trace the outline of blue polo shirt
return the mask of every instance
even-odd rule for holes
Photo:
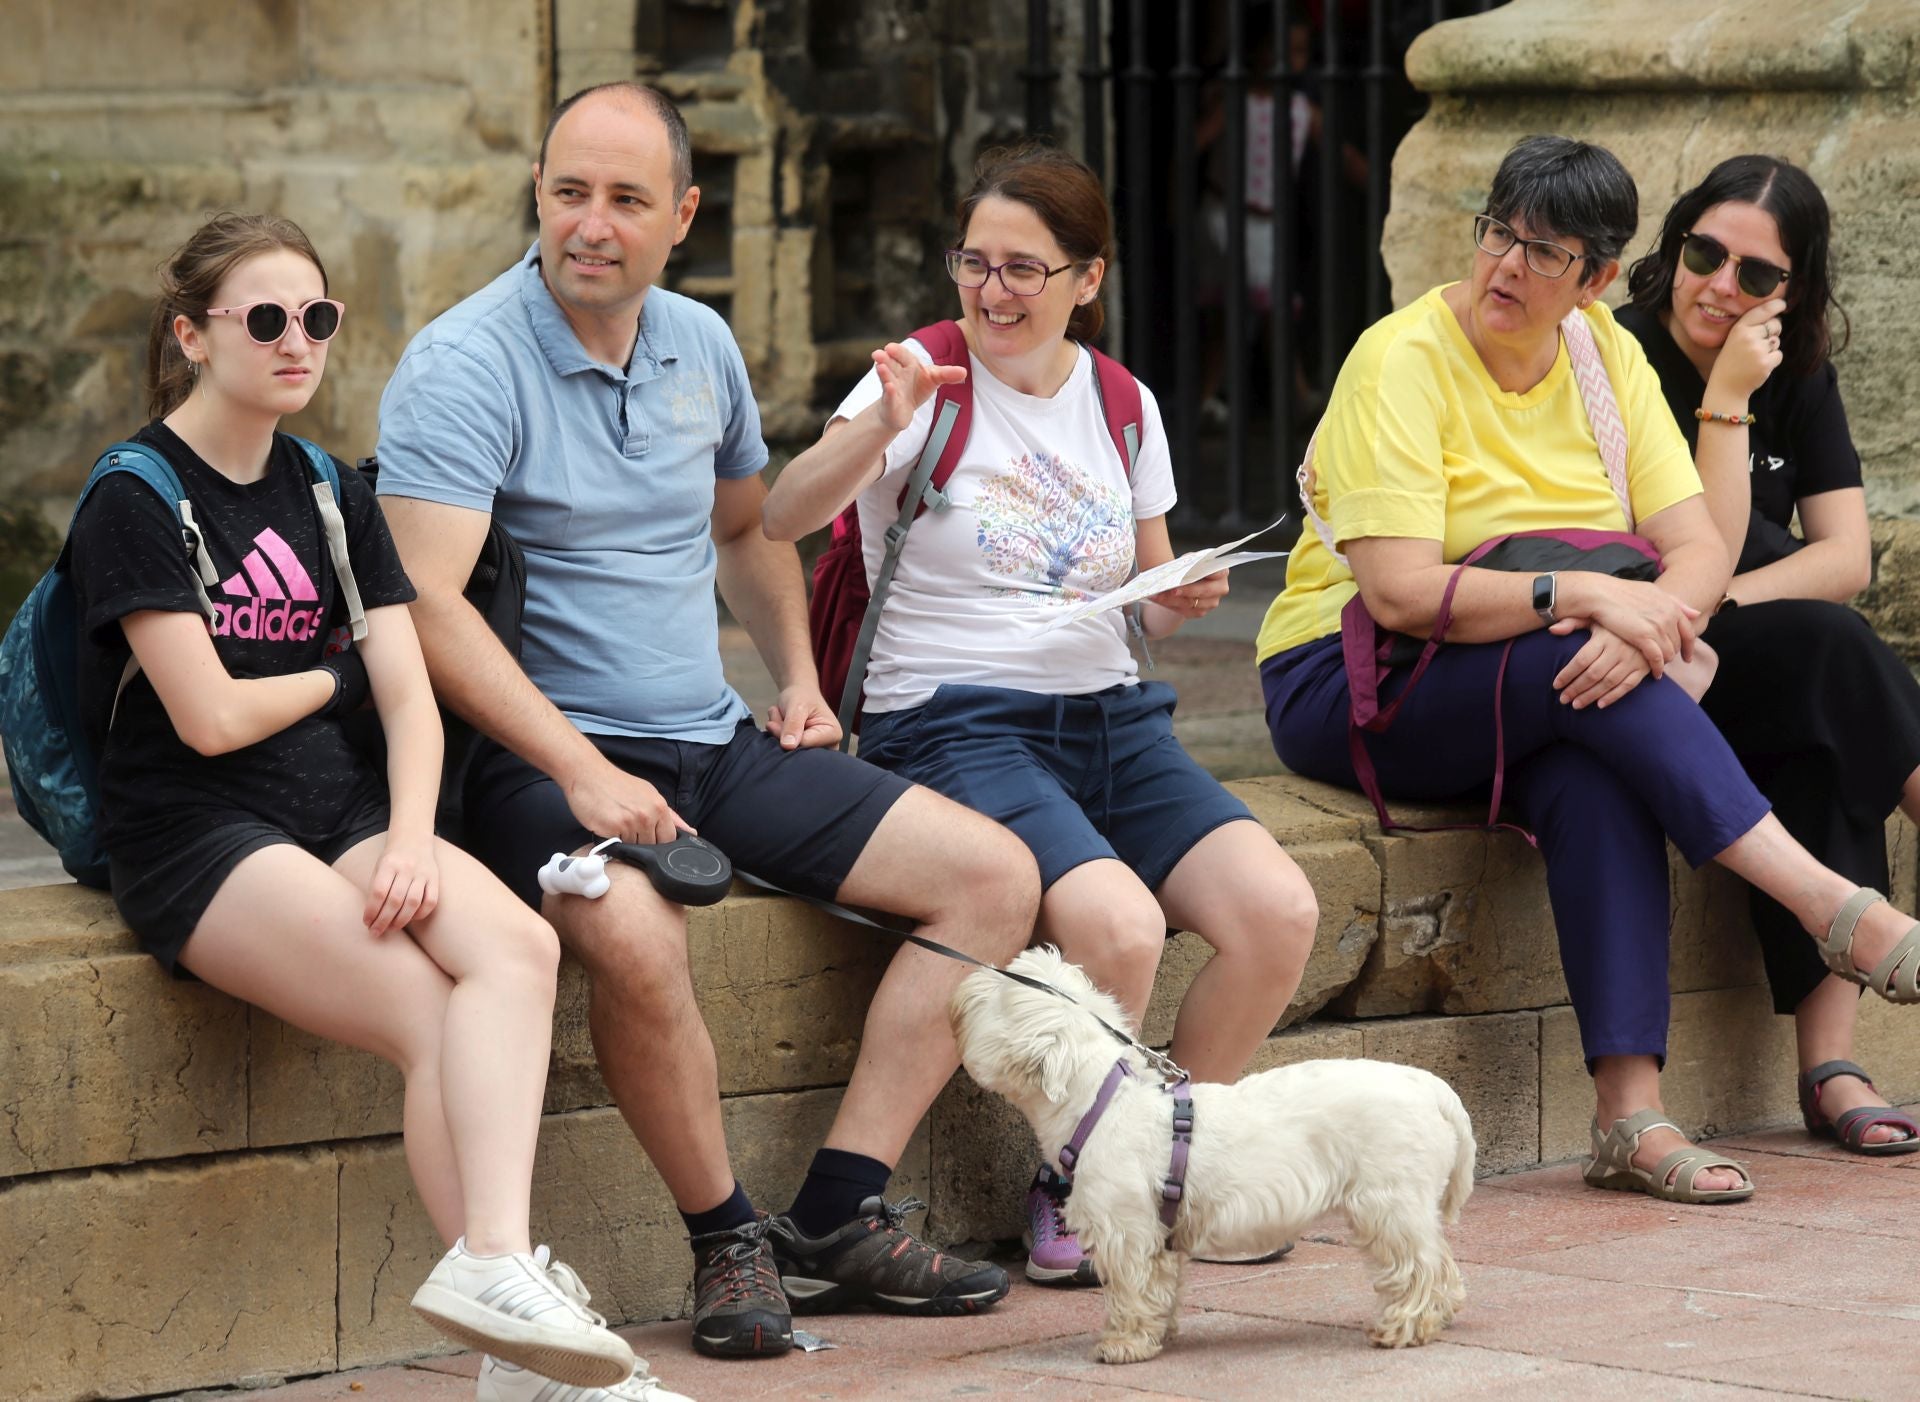
[[[724,743],[749,712],[721,671],[714,590],[716,555],[710,532],[715,481],[757,474],[768,460],[756,405],[737,346],[721,316],[697,302],[657,287],[647,293],[632,359],[624,372],[591,359],[543,282],[536,245],[518,265],[429,324],[412,340],[381,398],[378,492],[490,512],[526,552],[528,579],[521,661],[532,681],[582,732]]]

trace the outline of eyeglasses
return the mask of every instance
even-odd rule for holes
[[[1791,273],[1767,261],[1734,255],[1718,241],[1703,234],[1688,232],[1683,238],[1681,253],[1683,263],[1690,272],[1702,277],[1713,276],[1729,259],[1735,264],[1737,285],[1742,292],[1753,298],[1768,298]]]
[[[1508,226],[1489,214],[1477,215],[1474,222],[1474,242],[1480,250],[1496,258],[1504,257],[1517,243],[1523,247],[1525,263],[1535,273],[1545,278],[1556,279],[1564,275],[1575,262],[1592,255],[1575,253],[1566,247],[1546,240],[1521,238]]]
[[[284,338],[292,319],[297,317],[307,341],[323,344],[337,333],[344,311],[344,304],[336,300],[322,298],[308,301],[293,309],[275,301],[265,300],[227,308],[209,308],[206,315],[241,317],[248,335],[258,345],[276,345]]]
[[[1073,267],[1071,262],[1058,268],[1050,268],[1038,260],[1016,259],[994,266],[980,255],[960,249],[948,249],[945,254],[947,270],[952,281],[964,288],[978,288],[984,286],[990,277],[997,273],[1006,291],[1012,295],[1030,297],[1042,292],[1050,278]]]

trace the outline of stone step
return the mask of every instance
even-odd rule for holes
[[[320,1042],[189,980],[167,980],[133,942],[105,896],[66,885],[0,893],[0,1337],[0,1397],[34,1399],[123,1396],[376,1363],[442,1347],[406,1305],[440,1248],[408,1182],[399,1139],[399,1077],[375,1059]],[[1450,1080],[1474,1117],[1483,1173],[1582,1153],[1592,1098],[1557,961],[1539,858],[1519,837],[1476,830],[1382,834],[1359,796],[1282,775],[1232,785],[1308,873],[1322,904],[1318,938],[1302,987],[1255,1069],[1319,1057],[1366,1056],[1420,1065]],[[758,1202],[784,1204],[835,1110],[890,943],[793,901],[738,894],[689,918],[689,946],[702,1010],[715,1039],[735,1170]],[[535,1233],[582,1271],[609,1317],[633,1322],[684,1313],[689,1265],[672,1201],[614,1109],[592,1063],[583,974],[564,965],[534,1197]],[[1671,974],[1675,990],[1667,1108],[1689,1132],[1732,1131],[1793,1118],[1793,1036],[1760,982],[1739,884],[1676,866]],[[927,1234],[942,1244],[1014,1237],[1036,1147],[1016,1114],[961,1075],[942,1094],[901,1166],[893,1189],[928,1199]],[[1920,1098],[1920,1018],[1865,999],[1859,1053],[1895,1102]],[[1144,1030],[1164,1043],[1180,998],[1209,951],[1193,934],[1172,937]],[[1903,820],[1889,825],[1896,901],[1913,908],[1916,835]],[[1395,816],[1420,823],[1474,822],[1474,813],[1409,807]]]

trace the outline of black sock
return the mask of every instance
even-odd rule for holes
[[[892,1174],[892,1167],[865,1155],[823,1147],[818,1150],[788,1214],[802,1234],[812,1238],[823,1236],[857,1217],[864,1199],[882,1195]]]
[[[755,1210],[744,1190],[736,1181],[729,1197],[715,1207],[696,1213],[680,1212],[690,1237],[697,1237],[746,1225],[755,1220]]]

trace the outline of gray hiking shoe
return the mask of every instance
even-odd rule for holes
[[[768,1241],[769,1219],[763,1214],[747,1225],[690,1239],[695,1254],[694,1303],[692,1338],[695,1349],[707,1355],[729,1357],[781,1354],[792,1348],[791,1314]]]
[[[860,1216],[820,1239],[806,1238],[786,1215],[771,1219],[768,1235],[784,1290],[796,1313],[828,1313],[865,1305],[886,1312],[926,1316],[974,1313],[1000,1300],[1009,1290],[1008,1274],[993,1264],[960,1259],[926,1245],[900,1225],[906,1215],[928,1206],[916,1197],[890,1204],[876,1195],[863,1201]]]

